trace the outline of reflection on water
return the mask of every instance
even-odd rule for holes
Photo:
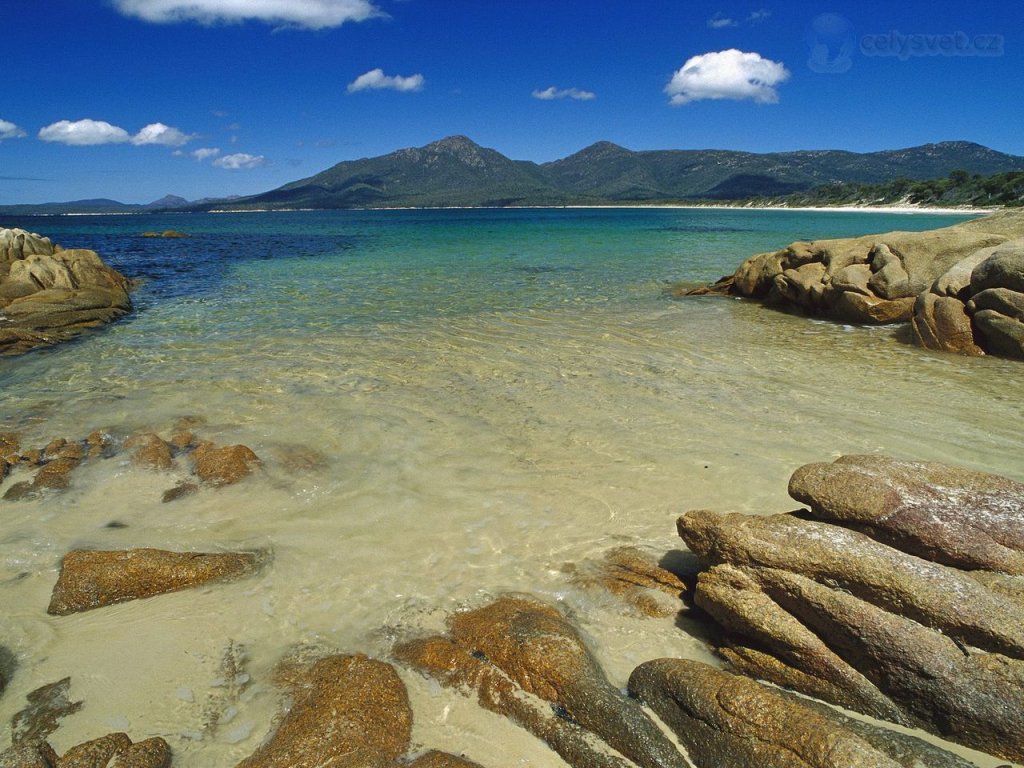
[[[881,451],[910,458],[953,462],[1022,478],[1018,362],[938,356],[900,344],[890,331],[811,322],[731,300],[666,301],[659,294],[660,279],[706,279],[729,270],[741,255],[787,240],[776,219],[744,218],[744,229],[728,255],[710,259],[700,236],[666,246],[664,233],[637,234],[649,221],[579,219],[573,211],[507,219],[499,211],[447,221],[442,212],[409,213],[395,230],[375,216],[307,217],[309,234],[224,232],[218,217],[198,217],[191,241],[130,242],[118,258],[150,275],[134,318],[74,344],[0,364],[2,427],[21,429],[27,443],[84,436],[97,427],[167,430],[181,415],[201,415],[200,437],[251,446],[266,462],[261,477],[164,505],[160,495],[186,475],[184,468],[156,474],[130,466],[121,456],[81,467],[69,492],[4,507],[0,544],[0,601],[6,620],[1,642],[15,653],[19,670],[0,703],[0,719],[9,719],[32,688],[71,674],[73,696],[87,703],[56,735],[58,750],[113,729],[168,738],[180,766],[232,766],[260,742],[277,704],[268,673],[285,649],[299,642],[384,655],[393,638],[440,626],[445,613],[504,590],[529,591],[564,601],[618,686],[639,662],[664,654],[709,659],[701,641],[665,621],[631,619],[612,601],[570,587],[561,568],[625,542],[675,549],[674,517],[691,507],[771,513],[792,508],[785,482],[798,465],[847,453]],[[274,565],[257,578],[55,619],[44,613],[63,552],[77,547],[272,548]],[[416,740],[492,764],[556,764],[546,748],[463,699],[405,674],[417,713]],[[229,643],[244,647],[252,683],[228,697],[218,667]],[[271,217],[270,230],[302,229],[302,219]],[[796,217],[785,226],[807,230],[817,221]]]

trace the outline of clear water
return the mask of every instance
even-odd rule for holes
[[[21,708],[27,691],[71,674],[73,695],[87,703],[53,738],[58,750],[117,728],[137,738],[160,734],[172,742],[178,767],[232,766],[264,737],[278,702],[269,675],[280,655],[300,642],[383,656],[395,636],[439,629],[447,612],[511,589],[558,599],[572,612],[616,684],[622,685],[637,662],[664,655],[711,659],[701,641],[670,621],[632,619],[614,601],[572,588],[561,568],[627,542],[665,551],[677,547],[674,518],[691,507],[766,513],[792,509],[785,485],[795,467],[847,453],[879,451],[914,459],[948,461],[1024,479],[1020,363],[930,354],[906,345],[889,329],[847,327],[792,317],[732,299],[667,300],[662,291],[671,281],[708,281],[730,272],[745,256],[799,239],[940,226],[960,220],[952,216],[723,210],[587,210],[577,209],[285,213],[20,219],[0,223],[39,232],[66,246],[93,248],[140,284],[133,317],[72,344],[0,362],[0,429],[19,430],[26,444],[42,446],[54,437],[82,438],[95,428],[168,430],[180,416],[202,416],[201,437],[251,446],[266,462],[262,476],[165,505],[160,494],[186,476],[185,467],[159,474],[132,467],[121,457],[81,467],[69,492],[30,502],[0,502],[0,605],[5,619],[0,641],[16,655],[18,671],[0,702],[0,722]],[[274,564],[258,578],[57,618],[44,613],[63,552],[79,547],[272,548]],[[403,672],[416,708],[416,743],[460,752],[493,766],[561,764],[544,746],[466,699]],[[220,660],[231,641],[246,648],[249,681],[241,692],[223,684]],[[299,448],[317,451],[324,461],[296,469],[287,459]],[[142,239],[138,232],[174,228],[193,235],[185,240]]]

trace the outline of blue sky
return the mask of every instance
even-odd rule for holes
[[[1005,152],[1024,155],[1024,25],[1017,2],[838,1],[828,5],[772,0],[514,0],[0,0],[0,24],[5,40],[0,60],[0,204],[108,197],[127,202],[148,202],[169,193],[191,198],[263,192],[338,163],[462,133],[511,157],[542,162],[566,156],[600,139],[632,148],[726,148],[760,152],[823,148],[871,151],[953,139],[972,140]]]

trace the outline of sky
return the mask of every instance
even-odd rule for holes
[[[0,0],[0,205],[100,198],[143,204],[171,193],[188,199],[255,194],[313,175],[343,160],[374,156],[461,133],[514,159],[546,163],[605,139],[635,150],[716,148],[763,152],[809,149],[883,150],[948,140],[970,140],[1010,154],[1024,155],[1024,18],[1016,1],[837,0],[828,4],[772,0],[183,0]]]

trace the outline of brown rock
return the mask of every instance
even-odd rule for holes
[[[789,492],[793,498],[809,506],[815,518],[855,526],[875,538],[917,556],[956,567],[1024,574],[1024,484],[996,475],[934,463],[911,462],[878,455],[844,456],[835,462],[810,464],[799,468],[790,479]]]
[[[232,580],[256,572],[267,558],[262,553],[246,552],[210,553],[174,552],[152,549],[136,549],[123,551],[74,550],[65,555],[58,581],[54,588],[48,612],[54,615],[63,615],[118,603],[198,586],[210,582]]]
[[[33,482],[33,489],[56,489],[61,490],[70,487],[71,482],[70,473],[80,464],[78,460],[67,458],[58,458],[42,466],[35,475]]]
[[[0,768],[54,768],[60,758],[47,742],[11,747],[0,754]]]
[[[599,562],[584,562],[579,566],[568,568],[575,584],[590,589],[602,589],[618,597],[636,609],[640,614],[652,617],[667,617],[677,613],[684,607],[680,600],[688,588],[681,575],[669,570],[655,562],[642,551],[633,547],[620,547],[607,551]]]
[[[558,706],[572,719],[598,735],[618,751],[644,768],[683,767],[686,763],[676,749],[638,706],[611,685],[572,625],[553,607],[533,599],[506,596],[480,609],[454,614],[449,619],[450,632],[455,643],[472,654],[482,653],[490,663],[502,670],[524,690]]]
[[[67,439],[57,438],[50,442],[43,450],[43,458],[47,461],[51,460],[57,457],[68,443]]]
[[[195,446],[195,436],[193,432],[185,430],[177,432],[172,436],[170,442],[171,446],[179,451],[185,451]]]
[[[709,564],[727,563],[739,566],[758,566],[789,570],[845,590],[888,611],[892,611],[931,627],[939,628],[949,637],[987,651],[1003,653],[1014,658],[1024,658],[1024,611],[1011,600],[991,592],[960,571],[909,555],[880,543],[859,532],[816,521],[801,520],[788,515],[752,516],[695,511],[683,515],[678,522],[679,533],[691,550]]]
[[[909,276],[904,268],[901,259],[884,243],[879,243],[874,246],[869,254],[872,274],[867,286],[872,294],[885,299],[895,299],[913,296]]]
[[[828,316],[843,322],[862,324],[889,324],[905,322],[912,318],[915,298],[904,298],[892,300],[886,300],[849,291],[844,291],[835,296],[828,309]]]
[[[831,276],[830,285],[833,291],[850,292],[873,298],[877,298],[867,285],[873,276],[870,266],[865,263],[855,263],[844,267]]]
[[[88,458],[108,458],[114,454],[116,447],[114,439],[109,433],[99,430],[95,430],[87,436],[85,441]]]
[[[702,663],[679,659],[660,659],[641,664],[630,677],[629,690],[655,711],[680,739],[694,763],[725,768],[875,768],[898,768],[899,764],[854,733],[814,711],[750,679],[722,672]]]
[[[167,503],[179,500],[195,494],[199,492],[200,488],[197,484],[188,482],[181,482],[173,488],[169,489],[162,494],[162,502]]]
[[[359,655],[326,657],[312,665],[291,692],[292,703],[269,742],[239,764],[238,768],[382,768],[394,765],[395,761],[408,750],[411,738],[412,713],[404,686],[390,665]]]
[[[772,681],[827,701],[841,702],[846,706],[874,717],[908,725],[918,724],[873,683],[834,651],[826,642],[768,596],[761,585],[747,569],[727,564],[715,565],[699,576],[695,602],[729,632],[726,642],[718,651],[737,671]]]
[[[1018,292],[1024,292],[1024,239],[1005,243],[996,248],[991,255],[973,269],[971,276],[971,291],[972,295],[991,288],[1005,288]]]
[[[919,295],[915,301],[912,320],[913,341],[916,345],[928,349],[972,356],[984,355],[984,351],[975,341],[974,330],[965,306],[959,299],[926,292]]]
[[[173,462],[171,446],[154,433],[140,433],[130,437],[124,442],[124,447],[132,451],[132,461],[136,466],[156,470],[165,470],[173,467]]]
[[[435,637],[402,642],[393,649],[395,657],[446,687],[475,691],[480,705],[485,709],[505,716],[546,743],[573,768],[628,768],[634,764],[610,753],[601,741],[566,717],[557,714],[550,704],[525,691],[505,673],[487,661],[471,654],[447,638]]]
[[[210,485],[219,486],[235,484],[249,475],[261,464],[260,460],[252,450],[243,445],[217,447],[210,443],[203,443],[193,451],[194,471],[201,481]]]
[[[32,481],[23,481],[12,484],[5,492],[3,498],[6,501],[17,501],[31,499],[39,495],[39,490],[34,487]]]
[[[678,659],[660,659],[640,665],[630,678],[629,690],[652,708],[679,737],[696,764],[741,768],[748,766],[790,768],[877,766],[903,766],[907,768],[971,768],[972,763],[915,737],[850,718],[825,705],[714,668],[700,662]]]
[[[984,342],[986,349],[993,354],[1011,358],[1024,359],[1024,322],[1014,317],[1009,317],[997,311],[985,309],[976,311],[973,315],[973,320]]]
[[[408,764],[408,768],[483,768],[479,764],[473,761],[435,750],[431,750],[417,758]]]
[[[40,687],[27,695],[28,705],[14,716],[11,722],[12,734],[12,745],[15,747],[37,745],[45,741],[59,726],[60,720],[80,710],[84,702],[72,702],[69,697],[70,676],[59,681]]]

